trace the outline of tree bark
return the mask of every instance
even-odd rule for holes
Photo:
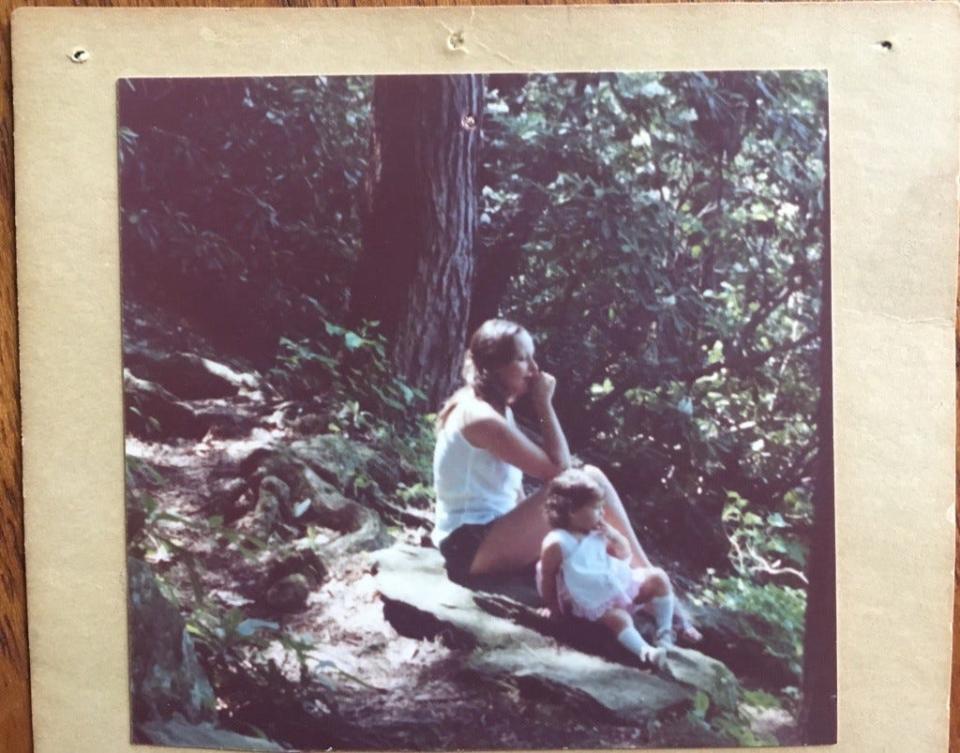
[[[830,206],[829,173],[826,175],[822,230],[824,244],[821,319],[821,394],[817,426],[819,435],[818,474],[814,492],[814,525],[807,577],[809,584],[805,624],[802,726],[805,744],[834,744],[837,739],[837,663],[835,525],[833,456],[832,403],[830,265]],[[829,165],[829,137],[825,145],[824,165]]]
[[[467,328],[474,277],[478,195],[477,177],[483,85],[481,75],[455,76],[381,76],[375,82],[373,100],[374,127],[369,210],[365,219],[363,252],[351,292],[352,317],[380,322],[380,330],[391,344],[391,358],[401,379],[423,390],[434,408],[456,387],[468,333]]]

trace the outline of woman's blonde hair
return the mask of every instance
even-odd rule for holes
[[[465,389],[472,389],[474,394],[489,403],[502,414],[505,410],[507,397],[495,374],[497,369],[509,363],[517,354],[517,338],[526,332],[525,328],[514,322],[502,319],[490,319],[481,324],[472,336],[465,357],[462,372],[465,386],[453,394],[445,403],[438,414],[437,421],[438,426],[442,426],[458,403]]]
[[[581,469],[568,469],[553,478],[548,485],[547,496],[544,504],[548,522],[552,528],[568,528],[571,514],[582,507],[596,503],[604,498],[603,490],[595,480]]]

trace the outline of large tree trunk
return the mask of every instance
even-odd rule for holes
[[[835,521],[833,471],[832,386],[830,271],[830,193],[828,172],[826,180],[822,227],[824,244],[821,319],[821,391],[817,425],[819,438],[818,474],[814,492],[814,528],[809,560],[808,578],[809,584],[805,625],[802,724],[804,744],[835,744],[837,737],[837,665]],[[825,149],[824,164],[829,166],[829,138]]]
[[[467,329],[474,276],[474,249],[477,221],[477,176],[483,84],[480,75],[457,76],[382,76],[375,81],[373,101],[374,124],[370,209],[366,219],[364,248],[352,290],[351,312],[357,318],[379,321],[391,345],[391,356],[400,377],[423,390],[434,408],[456,387],[468,333]]]

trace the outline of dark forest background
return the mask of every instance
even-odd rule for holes
[[[830,742],[835,723],[833,527],[829,373],[829,218],[826,78],[817,71],[137,80],[119,81],[119,140],[126,366],[161,360],[162,343],[261,376],[256,399],[306,434],[338,437],[364,447],[400,470],[388,480],[363,473],[351,480],[354,499],[392,498],[417,513],[386,515],[394,527],[429,528],[431,415],[456,386],[466,340],[478,323],[494,315],[514,319],[532,331],[541,366],[559,378],[555,404],[575,455],[604,469],[621,492],[642,538],[685,586],[691,604],[741,615],[739,626],[783,672],[764,688],[765,703],[790,710],[806,742]],[[128,523],[131,557],[153,568],[168,597],[180,610],[213,679],[227,672],[230,652],[282,631],[282,622],[210,601],[194,603],[204,564],[185,529],[241,547],[269,546],[270,534],[243,539],[227,515],[172,514],[156,501],[164,473],[128,449]],[[128,433],[149,444],[170,436],[176,421],[128,383]],[[724,721],[728,742],[764,742]]]

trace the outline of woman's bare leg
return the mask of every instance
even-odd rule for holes
[[[471,575],[491,574],[519,569],[538,559],[543,538],[550,531],[543,508],[546,497],[546,485],[521,502],[509,513],[496,521],[478,550],[470,570]],[[587,465],[582,469],[599,484],[604,493],[605,518],[626,537],[631,549],[631,564],[635,567],[650,568],[650,563],[632,527],[620,497],[605,474],[597,466]]]
[[[687,644],[695,644],[700,642],[703,638],[702,633],[696,628],[691,619],[688,611],[681,600],[677,598],[676,607],[676,619],[679,624],[678,630],[678,634]]]
[[[546,484],[537,491],[524,499],[510,512],[496,521],[479,548],[470,569],[471,575],[504,573],[521,569],[539,559],[542,541],[550,529],[545,514]],[[640,602],[671,593],[669,578],[663,570],[652,567],[630,523],[621,499],[610,481],[598,467],[588,465],[583,468],[603,488],[605,499],[605,515],[609,522],[626,536],[631,548],[631,564],[649,571],[650,575],[641,586]],[[702,638],[695,627],[687,621],[681,628],[681,634],[694,643]]]
[[[546,497],[546,485],[523,500],[511,511],[497,520],[491,527],[476,554],[470,570],[471,575],[493,574],[514,571],[529,565],[539,558],[543,539],[550,530],[544,509]]]

